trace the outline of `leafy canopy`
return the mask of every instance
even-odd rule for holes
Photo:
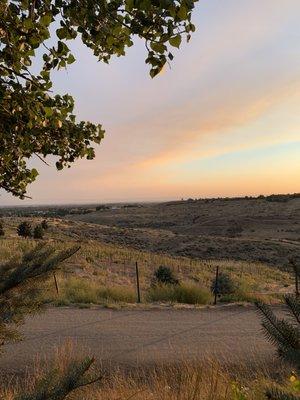
[[[57,155],[56,167],[59,171],[79,158],[93,159],[95,155],[92,143],[99,144],[104,134],[103,126],[83,121],[77,122],[73,112],[74,102],[70,95],[54,95],[51,91],[52,85],[51,74],[53,70],[64,68],[76,61],[68,46],[68,41],[78,38],[90,48],[99,61],[109,62],[112,55],[123,56],[127,47],[133,46],[134,35],[143,39],[147,49],[146,63],[150,65],[151,78],[158,74],[166,63],[174,58],[169,49],[173,47],[179,48],[184,33],[188,41],[195,28],[191,21],[191,14],[196,0],[31,0],[0,0],[0,187],[21,198],[25,197],[27,185],[35,180],[38,174],[37,170],[28,168],[27,160],[34,155],[43,159],[48,155]],[[42,69],[36,73],[32,63],[42,53]],[[48,40],[52,32],[51,44]]]

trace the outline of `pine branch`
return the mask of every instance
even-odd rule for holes
[[[63,400],[76,389],[92,384],[101,380],[103,377],[90,378],[86,376],[94,362],[94,358],[87,358],[82,361],[73,361],[69,366],[66,371],[62,372],[57,369],[51,371],[39,381],[37,383],[34,390],[30,393],[17,395],[14,400]]]
[[[76,253],[81,248],[77,246],[63,251],[56,251],[56,249],[48,245],[39,245],[31,251],[23,255],[22,259],[18,261],[10,261],[0,267],[0,347],[5,341],[17,338],[17,332],[9,327],[10,324],[16,324],[22,322],[25,315],[39,311],[43,305],[41,302],[41,293],[43,289],[41,282],[52,272],[56,271],[59,267],[61,263]]]
[[[274,387],[267,389],[266,394],[267,399],[272,400],[299,400],[300,398],[299,396],[295,395],[284,390],[280,388]]]
[[[288,307],[292,313],[297,323],[300,324],[300,303],[298,299],[293,295],[286,295],[284,298],[286,303]]]

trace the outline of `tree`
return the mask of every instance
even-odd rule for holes
[[[5,233],[2,222],[0,222],[0,236],[4,236],[5,234]]]
[[[44,230],[41,224],[40,225],[36,225],[34,229],[33,234],[34,239],[43,239],[44,231]]]
[[[103,126],[83,121],[77,122],[74,113],[74,101],[70,95],[55,95],[51,92],[52,84],[51,72],[56,69],[64,68],[76,61],[68,47],[67,42],[78,37],[89,48],[99,60],[108,63],[112,55],[123,56],[127,48],[133,45],[133,36],[143,39],[148,53],[146,61],[150,66],[150,77],[157,75],[166,63],[173,59],[170,47],[179,48],[184,34],[188,40],[195,27],[191,22],[191,13],[197,0],[76,0],[37,0],[33,1],[21,0],[0,0],[0,7],[0,187],[20,198],[25,198],[27,186],[37,178],[38,170],[28,167],[27,160],[34,155],[43,160],[49,155],[57,156],[56,166],[58,170],[68,167],[78,158],[94,159],[95,153],[92,144],[99,144],[104,136]],[[33,65],[39,65],[38,55],[42,55],[41,61],[42,67],[38,73]],[[47,41],[57,25],[55,32],[51,38],[51,46]]]
[[[29,222],[25,221],[21,223],[20,223],[17,229],[17,231],[18,235],[26,238],[28,237],[32,237],[32,231],[31,224]]]
[[[26,253],[17,261],[10,261],[0,267],[0,348],[6,342],[20,337],[16,328],[16,324],[22,323],[25,315],[36,312],[42,308],[41,297],[43,289],[43,283],[49,274],[57,270],[62,262],[69,258],[79,250],[79,247],[75,247],[59,252],[49,246],[39,245],[30,252]],[[39,380],[31,393],[17,393],[14,400],[36,400],[40,399],[55,400],[62,400],[70,393],[76,389],[99,380],[99,377],[95,378],[91,378],[86,375],[95,360],[89,357],[83,360],[75,360],[69,364],[65,370],[61,370],[57,366],[44,377]]]
[[[14,325],[23,321],[24,316],[29,313],[35,312],[42,308],[41,297],[42,291],[45,290],[42,283],[51,273],[57,270],[62,262],[69,258],[79,250],[79,247],[74,247],[58,253],[53,247],[44,245],[38,245],[31,251],[25,254],[17,261],[13,260],[1,265],[0,272],[0,344],[17,336],[17,332]]]
[[[288,310],[289,318],[283,319],[277,317],[269,306],[263,303],[258,302],[257,305],[259,313],[262,318],[262,326],[267,340],[277,347],[277,351],[279,356],[291,364],[300,373],[300,300],[296,296],[290,295],[286,295],[284,299]],[[299,399],[299,396],[279,387],[276,386],[268,388],[266,394],[268,399],[273,400],[292,400]],[[296,384],[300,384],[299,380]]]

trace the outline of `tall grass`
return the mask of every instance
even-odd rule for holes
[[[55,302],[60,305],[67,304],[104,304],[114,302],[132,303],[136,301],[136,295],[134,289],[129,287],[115,286],[107,287],[101,286],[95,282],[77,277],[73,277],[62,282],[59,296],[56,297]]]
[[[179,285],[157,285],[151,288],[148,293],[147,298],[149,301],[158,302],[156,301],[163,302],[179,303],[192,304],[208,304],[211,300],[211,294],[209,290],[194,284],[188,284],[184,283]]]
[[[49,228],[46,232],[46,239],[58,250],[80,243],[81,249],[71,260],[65,263],[59,276],[60,296],[56,296],[52,279],[49,292],[45,296],[45,301],[53,301],[57,304],[81,303],[86,304],[101,304],[109,302],[121,302],[130,303],[135,301],[135,262],[138,261],[140,276],[140,285],[143,295],[143,300],[156,301],[165,301],[174,303],[205,304],[209,302],[207,289],[200,290],[199,288],[209,288],[214,277],[216,266],[220,266],[220,271],[229,275],[239,289],[232,295],[223,297],[223,301],[231,302],[240,301],[253,302],[257,297],[254,293],[279,293],[292,290],[290,286],[293,282],[291,273],[259,263],[224,260],[206,260],[192,259],[185,257],[174,257],[142,251],[111,244],[106,244],[96,240],[88,240],[84,237],[85,229],[90,229],[88,225],[75,223],[70,224],[66,221],[52,219],[49,223]],[[5,218],[6,236],[0,239],[0,263],[21,255],[22,251],[32,249],[36,244],[35,240],[16,237],[16,226],[22,220],[17,218]],[[167,266],[174,272],[182,284],[180,289],[173,290],[162,288],[148,291],[154,272],[160,266]],[[32,218],[33,225],[41,221],[37,218]],[[268,296],[273,301],[276,296]],[[194,282],[191,285],[185,282]]]
[[[101,369],[96,365],[91,373],[95,376],[103,376],[102,380],[94,385],[87,386],[74,392],[70,398],[74,400],[124,400],[128,399],[139,400],[266,400],[264,393],[267,385],[272,384],[275,378],[268,374],[267,370],[263,367],[254,371],[252,367],[240,366],[222,367],[218,362],[204,361],[200,363],[182,362],[175,364],[159,364],[152,366],[123,370]],[[15,400],[19,394],[30,393],[42,378],[49,376],[49,371],[54,368],[56,372],[62,376],[68,367],[75,361],[84,357],[83,352],[69,342],[66,347],[56,351],[53,361],[38,362],[34,371],[18,381],[10,378],[8,383],[1,385],[0,392],[0,400]],[[286,373],[280,367],[277,371],[277,377],[284,382],[286,387],[289,386]]]

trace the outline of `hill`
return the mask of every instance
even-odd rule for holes
[[[215,199],[182,201],[162,203],[127,205],[116,205],[112,207],[101,207],[88,213],[67,215],[67,220],[81,221],[89,224],[84,227],[86,237],[100,240],[104,242],[120,244],[138,249],[171,254],[172,255],[206,259],[230,259],[262,262],[281,267],[286,265],[290,257],[300,257],[300,197],[282,198],[271,197],[269,198]]]

